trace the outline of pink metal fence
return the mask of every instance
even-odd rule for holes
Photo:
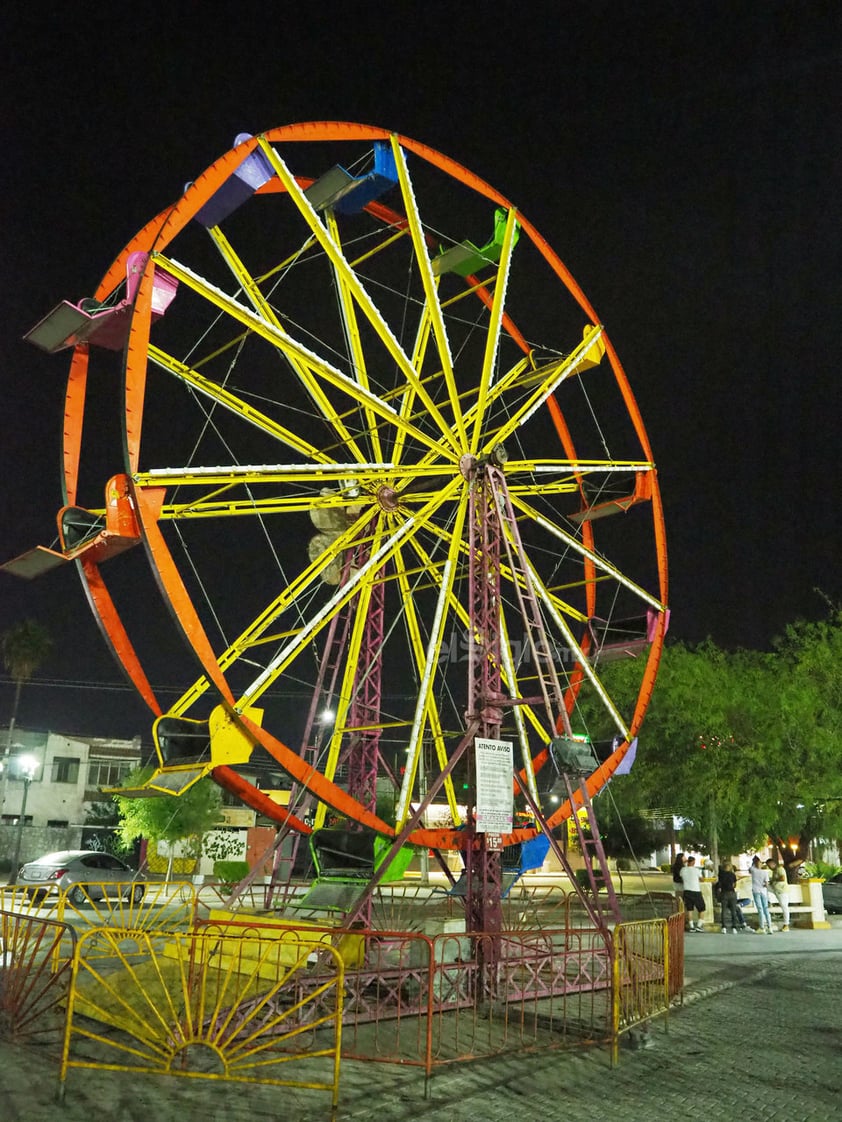
[[[77,934],[67,924],[25,913],[19,913],[0,910],[0,1034],[6,1039],[20,1043],[60,1043],[64,1029],[64,1018]]]
[[[432,936],[412,932],[351,930],[312,926],[305,929],[312,944],[309,971],[299,971],[294,981],[302,993],[290,997],[294,1003],[303,999],[308,988],[322,984],[324,969],[334,969],[322,956],[318,940],[327,939],[343,959],[345,969],[342,1045],[343,1058],[419,1066],[430,1076],[436,1066],[518,1050],[541,1049],[609,1042],[612,1030],[612,942],[610,934],[593,928],[503,932],[500,936],[450,931]],[[260,921],[203,924],[204,931],[263,932]]]

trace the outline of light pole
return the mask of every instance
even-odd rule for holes
[[[19,862],[23,829],[25,821],[25,814],[29,787],[36,773],[39,763],[38,759],[31,755],[24,755],[16,758],[24,786],[21,809],[18,821],[15,842],[15,848],[8,883],[9,887],[17,884],[18,866]]]

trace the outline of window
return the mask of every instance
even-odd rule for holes
[[[77,783],[78,779],[80,758],[62,757],[58,756],[53,759],[51,779],[53,783]]]
[[[5,825],[18,825],[20,821],[20,816],[13,814],[3,814],[0,818],[0,824]],[[28,826],[32,826],[33,819],[31,815],[26,815],[24,819],[24,825]]]
[[[119,785],[122,781],[133,769],[136,765],[131,761],[112,759],[94,759],[89,762],[88,777],[88,787],[92,788],[101,787],[109,787]]]
[[[53,827],[66,828],[69,824],[68,820],[48,820],[47,825],[49,827]]]
[[[115,872],[130,872],[129,867],[123,862],[112,855],[106,853],[101,856],[102,868]]]

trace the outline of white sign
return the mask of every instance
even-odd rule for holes
[[[508,741],[475,738],[476,803],[476,832],[499,834],[508,834],[512,831],[514,802],[513,791],[513,743]]]

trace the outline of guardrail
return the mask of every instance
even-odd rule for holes
[[[525,926],[495,934],[465,933],[463,918],[450,915],[451,900],[430,900],[426,931],[345,929],[324,921],[279,920],[210,908],[211,893],[186,882],[153,883],[141,901],[116,892],[99,897],[104,884],[92,881],[73,902],[61,892],[51,906],[62,920],[25,909],[17,890],[9,890],[21,909],[7,913],[10,962],[18,961],[23,944],[39,948],[29,956],[43,974],[45,994],[63,977],[67,993],[67,1021],[62,1057],[61,1086],[71,1068],[93,1066],[143,1073],[205,1075],[237,1081],[273,1082],[331,1093],[336,1106],[339,1056],[423,1068],[427,1085],[439,1066],[493,1055],[607,1043],[616,1062],[620,1035],[666,1012],[683,991],[683,915],[627,921],[610,932],[590,926],[527,927],[527,918],[570,913],[570,895],[531,889],[511,912]],[[311,1070],[301,1078],[277,1078],[263,1070],[292,1055]],[[87,1041],[84,1059],[73,1046],[81,1037]],[[42,931],[39,937],[14,935],[14,931]],[[105,1033],[90,1028],[91,1020],[104,1023]],[[65,974],[72,958],[72,982]]]

